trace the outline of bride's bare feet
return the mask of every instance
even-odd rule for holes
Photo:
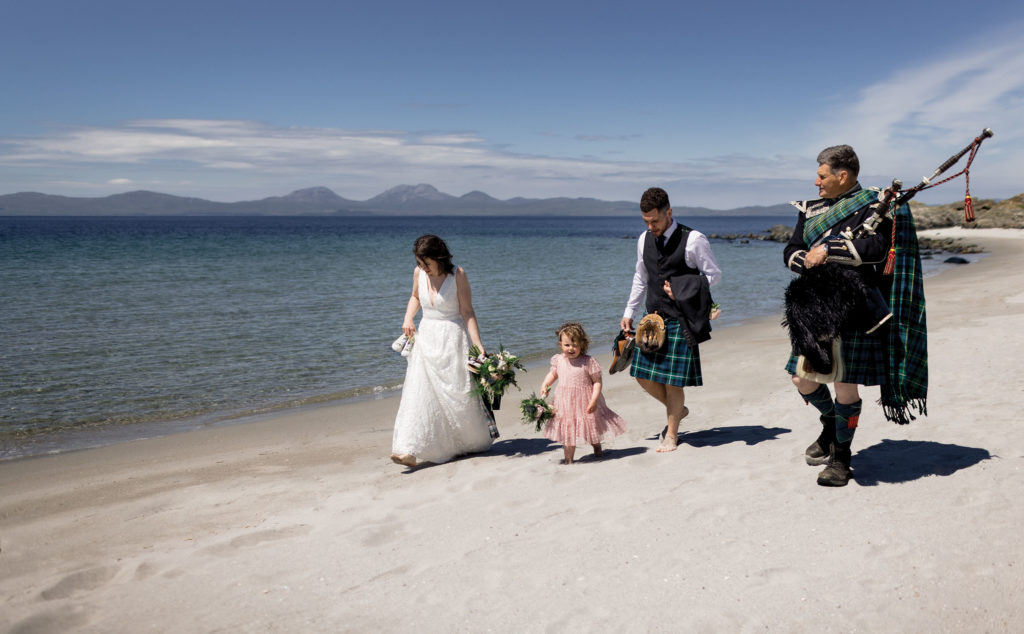
[[[393,462],[397,464],[403,465],[408,467],[412,467],[416,466],[417,462],[416,458],[411,454],[392,454],[390,457]]]

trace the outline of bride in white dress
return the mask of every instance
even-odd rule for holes
[[[414,271],[412,292],[403,323],[403,332],[414,340],[394,429],[392,461],[410,467],[422,462],[443,463],[459,455],[484,451],[493,443],[488,428],[489,419],[480,397],[472,395],[467,353],[472,343],[483,351],[476,317],[472,305],[470,286],[464,269],[452,265],[450,252],[442,239],[433,235],[424,235],[416,240],[413,251],[418,264]],[[418,329],[413,320],[422,307],[423,314]]]

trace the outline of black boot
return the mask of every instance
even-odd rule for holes
[[[831,444],[836,441],[835,419],[834,415],[823,415],[819,418],[822,424],[822,430],[819,436],[812,444],[808,446],[805,452],[805,459],[807,464],[812,466],[826,464],[829,460]]]
[[[831,447],[831,453],[828,462],[828,466],[818,474],[817,484],[824,486],[839,487],[847,485],[851,475],[851,442],[842,443],[834,442]]]

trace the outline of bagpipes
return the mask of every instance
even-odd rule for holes
[[[809,269],[790,283],[785,292],[785,318],[782,324],[788,328],[793,351],[798,355],[797,375],[824,381],[841,379],[837,341],[841,331],[853,329],[868,334],[885,324],[892,315],[888,301],[876,287],[866,285],[858,272],[845,265],[826,263]],[[947,182],[962,174],[966,176],[965,199],[965,222],[973,222],[975,218],[969,188],[969,169],[983,140],[994,135],[992,130],[987,128],[966,147],[950,157],[932,173],[911,189],[902,192],[902,181],[894,179],[890,187],[882,192],[871,216],[857,228],[839,234],[848,240],[873,236],[880,224],[921,191]],[[894,221],[883,275],[893,275],[896,253],[896,225]],[[969,157],[963,170],[936,183],[931,182],[969,153]]]
[[[954,179],[961,175],[965,175],[965,222],[973,222],[975,218],[972,199],[969,192],[969,169],[983,140],[992,137],[994,132],[989,128],[985,128],[982,133],[967,146],[949,158],[929,176],[923,177],[920,183],[911,189],[901,193],[902,181],[894,179],[890,187],[883,192],[880,202],[873,215],[854,231],[850,237],[861,238],[875,234],[875,229],[884,219],[904,204],[908,203],[918,192],[934,187]],[[931,181],[954,165],[969,151],[970,155],[963,170],[932,185]],[[894,252],[894,245],[891,245],[885,275],[891,274],[891,263]]]

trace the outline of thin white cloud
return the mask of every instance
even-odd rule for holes
[[[476,143],[482,143],[486,140],[475,134],[466,133],[464,134],[443,134],[425,135],[420,138],[420,142],[429,145],[458,145]]]
[[[809,155],[824,145],[843,142],[853,145],[862,159],[862,168],[869,174],[901,176],[906,185],[929,173],[948,157],[965,146],[987,126],[995,130],[995,137],[984,146],[983,154],[986,158],[983,170],[972,171],[972,183],[984,182],[1005,195],[1024,189],[1018,168],[1024,158],[1024,48],[1014,39],[992,38],[998,43],[985,48],[966,47],[932,63],[904,69],[858,92],[854,103],[832,110],[832,116],[823,119],[813,141],[804,148]],[[946,173],[951,174],[962,168],[961,164]]]
[[[202,169],[247,171],[263,176],[303,171],[319,179],[371,178],[377,181],[396,178],[437,182],[460,170],[486,170],[513,181],[549,180],[584,181],[600,174],[631,182],[655,172],[677,173],[681,166],[641,164],[610,164],[603,161],[514,154],[488,146],[485,139],[473,133],[430,134],[314,128],[286,128],[245,121],[185,120],[135,120],[116,127],[61,130],[49,136],[9,141],[12,149],[0,156],[0,163],[72,164],[77,163],[118,165],[175,160]]]
[[[801,124],[800,129],[768,130],[778,136],[779,155],[694,154],[676,161],[616,160],[591,156],[559,156],[512,151],[479,131],[366,130],[278,126],[247,120],[187,119],[141,119],[104,127],[64,127],[43,135],[0,139],[0,165],[17,167],[20,180],[0,180],[0,192],[59,186],[69,196],[85,190],[112,193],[128,186],[177,185],[172,193],[235,200],[282,193],[294,188],[325,184],[347,198],[367,198],[397,184],[428,182],[453,195],[479,189],[497,197],[586,196],[610,199],[632,199],[649,184],[677,187],[693,203],[717,208],[748,204],[773,204],[812,189],[814,155],[827,144],[850,142],[861,156],[867,181],[876,185],[896,175],[909,182],[931,170],[988,125],[997,135],[987,143],[970,181],[982,196],[986,189],[1004,197],[1024,190],[1017,166],[1024,164],[1024,46],[999,43],[984,48],[968,45],[944,59],[900,70],[852,94],[852,101],[815,111],[815,124]],[[589,143],[630,141],[648,146],[653,140],[626,134],[576,136],[575,140]],[[30,172],[36,181],[23,179]]]

